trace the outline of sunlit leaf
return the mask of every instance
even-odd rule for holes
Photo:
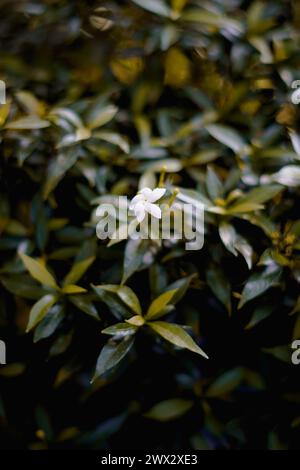
[[[34,328],[45,316],[53,305],[54,305],[57,300],[57,296],[49,294],[43,297],[37,302],[34,304],[31,310],[29,319],[26,332],[27,331],[28,332]]]
[[[208,359],[208,356],[204,352],[194,341],[182,327],[178,325],[160,321],[149,322],[149,327],[155,331],[159,335],[169,342],[181,348],[184,348],[203,356]]]
[[[30,257],[24,253],[19,253],[19,257],[20,256],[26,268],[29,272],[32,277],[42,284],[53,288],[58,290],[58,287],[54,278],[41,262],[34,259]]]

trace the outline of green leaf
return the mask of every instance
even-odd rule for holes
[[[238,387],[241,383],[243,379],[243,370],[240,368],[235,368],[225,373],[219,377],[211,384],[205,394],[210,397],[217,397],[226,395],[231,392]]]
[[[17,119],[8,123],[5,125],[5,129],[14,130],[35,130],[45,128],[50,126],[50,122],[46,120],[41,119],[37,116],[33,115],[34,116],[29,116]]]
[[[55,331],[64,318],[64,308],[63,304],[54,304],[50,309],[44,318],[40,322],[35,330],[34,335],[34,341],[35,343],[52,335]]]
[[[112,292],[118,295],[119,298],[134,312],[138,315],[142,315],[142,312],[139,300],[135,293],[132,290],[132,289],[126,286],[112,285],[103,285],[99,286],[95,286],[101,288],[105,291]]]
[[[229,208],[234,210],[234,207],[243,204],[248,203],[252,203],[260,205],[268,201],[277,195],[283,188],[279,185],[274,184],[272,185],[263,185],[259,187],[255,188],[250,191],[244,196],[238,199],[238,201]]]
[[[144,414],[145,417],[162,422],[170,421],[178,418],[185,414],[190,410],[193,405],[193,401],[179,398],[175,398],[173,399],[165,400],[157,404]]]
[[[146,314],[145,319],[148,320],[153,320],[160,317],[165,308],[171,301],[173,297],[176,292],[176,290],[170,290],[165,292],[155,299],[151,304]]]
[[[6,289],[13,294],[28,299],[38,299],[45,295],[45,291],[46,289],[40,286],[36,285],[35,281],[31,277],[21,274],[22,275],[6,276],[1,278],[1,282]]]
[[[218,299],[225,307],[231,315],[231,287],[228,279],[225,275],[221,268],[217,266],[213,266],[206,271],[206,279],[208,284],[212,291]]]
[[[157,14],[164,17],[170,17],[171,13],[171,9],[161,0],[132,0],[133,2],[144,9],[148,10],[152,13]]]
[[[78,149],[73,148],[70,150],[65,150],[64,153],[60,153],[49,165],[47,172],[46,180],[44,184],[43,193],[43,198],[47,199],[51,192],[52,192],[68,170],[74,165],[79,157],[79,153]]]
[[[126,356],[132,347],[134,343],[134,336],[130,335],[125,337],[121,341],[117,342],[113,340],[109,340],[107,344],[103,348],[101,352],[97,361],[96,369],[95,374],[92,381],[101,376],[114,367]]]
[[[289,133],[292,144],[295,151],[298,156],[300,156],[300,138],[298,134],[294,131],[292,129]]]
[[[209,195],[212,200],[214,200],[218,198],[221,198],[223,194],[223,186],[221,181],[218,176],[215,172],[212,167],[209,166],[207,170],[206,183],[207,190]]]
[[[0,108],[0,127],[4,126],[3,125],[6,121],[9,115],[10,110],[11,106],[11,103],[7,102],[6,104],[2,104]]]
[[[100,139],[117,146],[125,153],[128,154],[130,150],[129,144],[125,138],[119,134],[111,132],[105,131],[99,131],[93,133],[93,137],[96,138]]]
[[[276,268],[272,267],[272,269],[267,268],[264,272],[260,273],[256,273],[251,276],[247,282],[242,292],[240,301],[238,307],[239,309],[243,307],[247,302],[261,295],[270,288],[275,286],[279,283],[282,272],[282,269],[277,267]]]
[[[100,320],[99,317],[98,313],[96,308],[92,302],[92,298],[94,298],[90,295],[87,294],[83,295],[72,295],[68,296],[68,300],[73,304],[80,310],[92,317],[98,321]]]
[[[243,256],[250,270],[252,266],[252,262],[253,250],[250,244],[240,235],[236,231],[233,226],[228,223],[224,221],[219,225],[219,231],[220,237],[222,241],[225,246],[233,255],[237,256],[238,252]]]
[[[31,310],[27,327],[26,332],[28,332],[34,328],[45,316],[53,305],[54,305],[58,298],[58,297],[54,295],[48,294],[43,297],[37,302],[34,304]]]
[[[180,191],[177,195],[177,199],[178,199],[183,202],[196,206],[200,204],[203,204],[205,208],[212,207],[212,202],[203,194],[198,191],[193,190],[189,189],[180,188],[179,187]]]
[[[241,202],[237,201],[237,202],[226,208],[226,209],[225,213],[229,215],[239,214],[243,214],[247,212],[252,212],[263,209],[265,207],[261,204],[259,204],[252,202],[247,201]]]
[[[124,284],[141,266],[148,247],[148,240],[133,240],[129,239],[127,243],[125,249],[123,271],[122,284]]]
[[[77,285],[69,284],[65,286],[64,286],[61,291],[65,294],[69,294],[67,295],[74,294],[79,294],[87,292],[87,290]]]
[[[135,293],[130,288],[126,286],[112,285],[101,285],[97,286],[93,286],[94,290],[98,293],[102,290],[103,291],[109,293],[115,294],[122,302],[134,312],[138,315],[141,315],[141,307],[138,299]]]
[[[208,357],[205,353],[194,341],[182,327],[178,325],[160,321],[155,321],[148,324],[151,329],[152,329],[159,335],[169,342],[181,348],[184,348],[201,355],[208,359]]]
[[[172,299],[172,305],[174,305],[178,303],[185,295],[189,287],[192,280],[197,276],[196,274],[192,274],[192,275],[179,279],[171,284],[165,289],[163,290],[167,291],[165,292],[173,290],[174,292]]]
[[[206,128],[210,135],[223,144],[228,147],[232,149],[235,153],[239,153],[246,146],[246,142],[240,136],[236,131],[227,126],[222,125],[218,124],[210,124],[212,125],[206,126]]]
[[[291,350],[290,345],[279,345],[281,346],[277,346],[270,348],[263,348],[262,350],[264,353],[272,355],[274,357],[279,360],[289,364],[291,363]]]
[[[29,92],[24,90],[19,90],[21,91],[17,91],[16,96],[17,99],[21,104],[25,111],[29,114],[33,116],[37,116],[37,117],[42,115],[44,111],[44,106],[33,94]]]
[[[293,334],[293,340],[297,340],[300,339],[300,314],[298,314],[296,321],[294,325]]]
[[[128,319],[132,317],[132,310],[118,297],[117,293],[107,290],[103,289],[103,285],[97,286],[91,284],[92,288],[98,297],[108,306],[110,310],[113,314],[118,320],[122,318]]]
[[[272,313],[274,309],[272,305],[268,305],[264,306],[260,306],[254,310],[254,312],[250,320],[244,329],[248,330],[252,329],[254,327],[259,323],[270,316]]]
[[[93,115],[92,115],[89,120],[88,118],[87,125],[89,129],[94,129],[102,126],[106,124],[112,120],[118,112],[118,108],[116,106],[112,105],[108,105],[108,106]]]
[[[284,167],[281,170],[271,176],[272,180],[277,182],[285,186],[290,187],[296,187],[300,186],[300,166],[292,165],[288,165]]]
[[[113,325],[102,330],[102,333],[105,334],[110,335],[123,337],[124,336],[135,334],[137,330],[137,327],[131,324],[125,323],[118,323],[114,325]]]
[[[1,367],[0,372],[0,376],[7,377],[16,377],[21,375],[25,372],[26,368],[26,364],[18,362],[17,362],[6,365],[5,367]]]
[[[26,268],[29,272],[32,277],[42,284],[54,288],[52,289],[59,289],[54,278],[44,266],[42,263],[30,257],[24,253],[19,252],[19,254]]]
[[[140,315],[136,315],[127,320],[125,321],[131,325],[133,325],[139,327],[145,324],[145,318]]]
[[[79,262],[75,262],[70,271],[65,278],[63,282],[63,286],[67,286],[70,284],[76,284],[76,283],[85,273],[94,261],[96,257],[92,256]]]
[[[232,33],[233,31],[236,35],[240,35],[243,31],[244,28],[240,22],[234,19],[226,17],[225,15],[219,14],[206,10],[193,8],[188,10],[180,17],[184,21],[196,23],[201,23],[208,26],[214,26],[220,28],[224,28],[228,29]]]

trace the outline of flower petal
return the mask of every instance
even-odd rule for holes
[[[151,196],[153,191],[150,188],[146,187],[144,188],[140,191],[139,190],[139,194],[144,196],[145,200],[146,198],[148,201]]]
[[[147,203],[145,205],[145,210],[154,217],[160,219],[161,219],[161,210],[159,206],[155,204]]]
[[[153,203],[159,200],[165,194],[166,190],[165,188],[156,188],[152,191],[151,195],[147,198],[150,203]]]
[[[133,210],[136,204],[140,202],[145,200],[144,196],[140,194],[136,195],[131,201],[129,207],[130,210]]]
[[[146,213],[145,204],[141,202],[137,204],[136,204],[134,208],[134,212],[136,217],[138,221],[138,222],[142,222],[144,220]]]

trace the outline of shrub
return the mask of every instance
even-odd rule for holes
[[[291,363],[292,340],[300,337],[300,250],[299,189],[300,184],[297,75],[300,9],[296,1],[275,2],[265,1],[132,0],[96,2],[54,0],[41,2],[3,0],[1,4],[0,39],[4,47],[0,67],[0,78],[6,86],[6,104],[0,105],[1,159],[1,192],[0,223],[1,339],[6,343],[7,365],[0,368],[1,387],[0,410],[4,447],[38,449],[70,448],[237,449],[243,448],[296,449],[299,436],[299,383],[296,366]],[[187,202],[204,207],[204,245],[201,250],[187,251],[183,240],[124,240],[114,244],[96,237],[97,205],[125,196],[130,200],[144,188],[167,188],[162,197],[169,204]],[[20,390],[22,398],[16,402],[14,390]]]

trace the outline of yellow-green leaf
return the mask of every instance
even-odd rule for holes
[[[100,286],[103,290],[117,294],[118,297],[134,312],[138,315],[142,315],[142,312],[139,300],[135,293],[132,290],[132,289],[126,286],[112,285],[103,285],[101,286]]]
[[[58,297],[54,295],[50,294],[43,296],[38,302],[34,304],[31,310],[29,320],[27,327],[26,332],[28,332],[32,329],[43,319],[50,309],[55,303],[56,302]]]
[[[166,56],[165,63],[165,83],[173,87],[181,87],[187,85],[191,77],[191,65],[189,60],[186,56],[180,49],[176,48],[171,48],[168,52]]]
[[[65,286],[76,283],[84,274],[90,266],[94,261],[96,257],[90,257],[82,261],[75,263],[65,278],[63,282],[64,287]]]
[[[146,417],[152,419],[163,422],[166,422],[178,418],[183,415],[193,406],[193,402],[191,400],[187,400],[178,398],[174,398],[160,402],[155,405],[147,412],[145,414]]]
[[[23,253],[19,253],[20,256],[26,268],[34,279],[35,279],[42,284],[51,287],[55,289],[59,289],[59,288],[54,278],[45,267],[42,263],[34,259]]]
[[[153,301],[150,306],[145,317],[146,320],[152,320],[160,317],[160,313],[164,311],[165,308],[169,303],[172,299],[177,290],[178,289],[173,289],[175,290],[170,290],[162,294]]]
[[[145,319],[141,316],[139,315],[137,315],[125,321],[131,325],[137,326],[141,326],[145,323]]]
[[[50,122],[46,120],[40,119],[39,117],[35,116],[25,116],[27,117],[20,118],[10,122],[5,125],[6,130],[7,129],[16,130],[29,130],[40,129],[45,128],[50,126]]]
[[[72,294],[83,293],[87,292],[87,290],[79,286],[72,284],[68,284],[70,285],[67,285],[62,288],[62,292],[66,294]]]
[[[201,355],[207,359],[209,358],[204,351],[200,348],[182,327],[178,325],[160,321],[150,322],[149,327],[153,329],[156,333],[169,342],[179,347],[184,348]]]
[[[0,106],[0,126],[2,126],[5,122],[9,114],[11,104],[12,103],[8,102],[7,103]]]

